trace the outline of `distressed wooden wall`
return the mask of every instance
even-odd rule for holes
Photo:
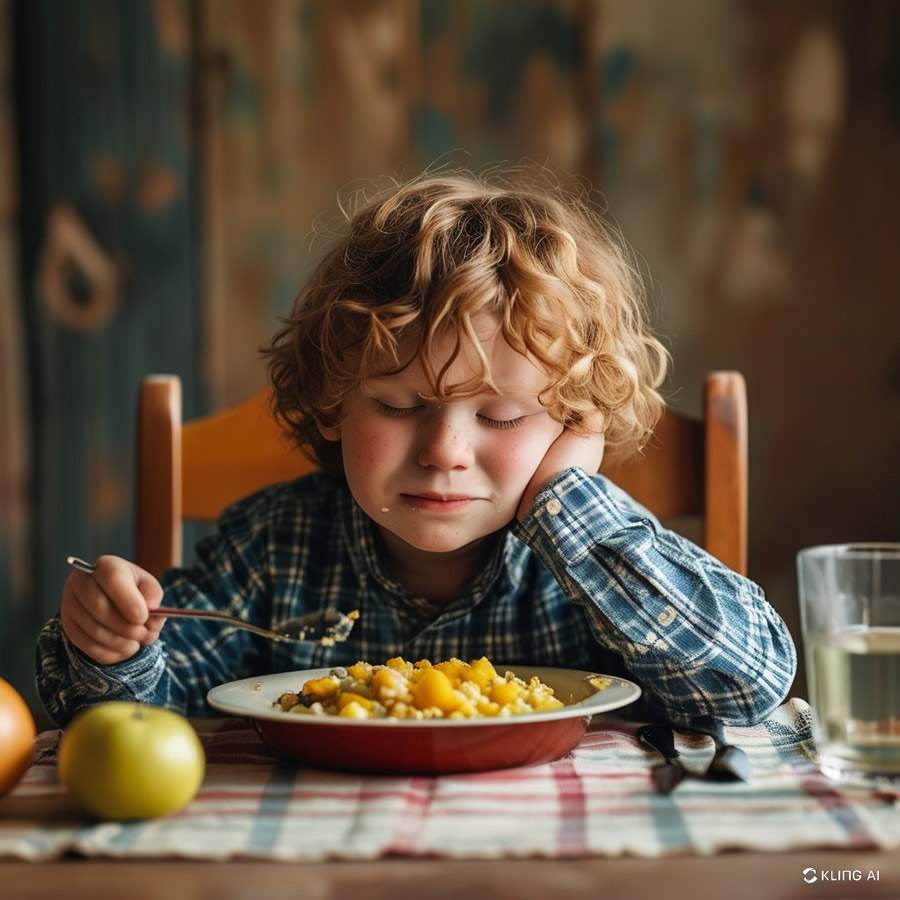
[[[263,368],[247,349],[247,334],[262,342],[310,265],[338,193],[346,196],[377,175],[410,175],[437,161],[472,166],[532,159],[591,181],[641,256],[650,281],[652,312],[676,359],[668,393],[673,406],[699,413],[702,377],[709,368],[739,368],[748,378],[751,416],[751,569],[799,638],[794,556],[798,547],[819,542],[900,538],[900,483],[896,476],[900,430],[900,316],[893,248],[900,237],[897,206],[885,201],[899,186],[900,10],[891,2],[723,2],[719,0],[506,4],[487,0],[313,4],[292,0],[251,12],[238,0],[207,5],[206,49],[221,65],[207,80],[216,163],[204,170],[214,232],[206,308],[217,324],[210,375],[216,398],[234,400],[264,381]]]
[[[196,375],[198,346],[197,242],[192,111],[192,49],[191,8],[187,3],[100,0],[78,3],[32,0],[16,4],[14,35],[18,59],[23,268],[20,310],[27,329],[29,463],[35,476],[30,496],[32,525],[25,592],[13,585],[12,616],[0,637],[2,667],[33,700],[34,639],[41,624],[58,608],[68,553],[92,558],[103,552],[130,555],[132,545],[131,515],[136,388],[143,374],[172,370],[185,378],[187,406],[196,414],[200,384]]]
[[[20,463],[3,467],[20,485],[24,466],[36,466],[36,504],[0,519],[0,591],[12,584],[16,521],[34,520],[33,555],[0,612],[10,629],[2,648],[5,671],[12,642],[30,654],[30,629],[57,606],[65,553],[128,552],[134,391],[141,374],[174,370],[186,381],[188,413],[220,407],[253,392],[265,379],[257,354],[326,243],[343,201],[372,184],[445,164],[470,166],[531,160],[592,183],[639,253],[650,277],[652,314],[676,357],[669,392],[673,406],[698,412],[702,376],[709,368],[739,368],[748,376],[751,417],[751,570],[799,637],[793,557],[799,547],[816,542],[900,537],[897,461],[900,448],[900,311],[894,255],[900,232],[895,197],[900,176],[900,9],[890,0],[798,0],[789,4],[732,0],[554,0],[512,4],[498,0],[305,0],[85,1],[78,5],[20,1],[25,136],[22,305],[33,378],[23,386],[20,361],[0,365],[0,403],[27,401],[34,427],[31,451],[23,430],[14,438]],[[49,303],[40,277],[54,223],[62,229],[62,250],[77,245],[95,284],[112,285],[95,308],[76,283],[74,303]],[[50,214],[61,206],[75,212],[82,227]],[[14,290],[16,274],[7,266],[2,289]],[[15,187],[0,167],[0,186]]]

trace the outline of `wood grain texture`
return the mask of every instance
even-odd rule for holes
[[[419,900],[457,900],[461,897],[498,900],[576,900],[664,898],[668,900],[847,900],[895,900],[900,894],[900,852],[874,852],[816,849],[780,853],[728,852],[709,857],[685,856],[653,858],[452,861],[436,859],[401,859],[303,864],[262,862],[197,863],[172,860],[145,862],[79,860],[34,864],[0,862],[0,898],[30,900],[87,900],[115,896],[126,884],[128,900],[156,900],[160,898],[235,900],[294,900],[299,897],[329,900],[363,897],[367,900],[395,900],[399,896],[413,896]],[[879,881],[804,884],[802,873],[808,867],[830,870],[878,870]]]
[[[707,377],[704,394],[705,418],[705,547],[714,555],[731,568],[743,574],[747,573],[748,481],[748,415],[745,383],[742,374],[735,372],[717,372]]]
[[[136,561],[149,571],[159,574],[167,568],[181,561],[182,535],[182,396],[180,379],[169,376],[149,376],[142,381],[139,398],[136,473]]]

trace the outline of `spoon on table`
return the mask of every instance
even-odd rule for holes
[[[702,717],[691,722],[691,731],[712,737],[715,745],[715,753],[704,775],[705,778],[723,781],[732,781],[736,780],[749,781],[751,777],[750,759],[744,750],[728,743],[722,722],[711,717]]]
[[[359,615],[358,610],[345,614],[333,608],[305,614],[280,623],[271,629],[255,625],[233,616],[214,611],[160,606],[150,611],[150,615],[159,615],[175,617],[187,617],[214,620],[226,623],[278,642],[301,643],[317,642],[322,645],[329,646],[347,639]],[[66,560],[71,567],[88,574],[94,574],[95,565],[70,555]]]

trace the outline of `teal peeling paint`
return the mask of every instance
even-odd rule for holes
[[[615,98],[624,92],[629,81],[634,75],[637,68],[636,54],[630,48],[619,46],[608,49],[601,61],[599,76],[602,95],[607,98]]]
[[[228,85],[223,104],[224,114],[230,123],[246,121],[250,124],[258,125],[263,113],[263,103],[259,90],[249,74],[236,62],[228,77]]]
[[[0,658],[18,688],[29,697],[33,692],[34,642],[39,626],[59,609],[62,585],[69,573],[64,556],[73,552],[90,559],[104,552],[131,557],[134,443],[137,391],[140,378],[152,372],[173,372],[182,376],[186,417],[201,414],[198,259],[196,201],[190,186],[198,184],[190,132],[185,128],[192,86],[190,57],[173,55],[160,46],[152,0],[58,2],[50,0],[24,2],[21,54],[24,98],[32,113],[23,120],[27,165],[22,169],[23,292],[33,316],[29,323],[34,369],[35,475],[33,592],[0,629]],[[80,332],[54,318],[37,294],[35,277],[48,214],[58,203],[68,203],[122,272],[118,310],[106,327],[98,332]],[[177,190],[159,210],[146,210],[139,199],[144,174],[158,165],[171,173]],[[97,189],[96,160],[111,159],[121,166],[122,194],[114,198]],[[105,513],[98,516],[91,495],[101,468],[112,488]]]
[[[503,121],[519,91],[525,66],[532,55],[538,53],[545,55],[560,71],[569,74],[580,66],[584,54],[575,19],[555,3],[536,6],[517,5],[513,7],[504,3],[477,0],[472,5],[472,15],[461,59],[461,71],[467,77],[482,81],[487,88],[490,116]]]
[[[308,101],[312,99],[318,89],[316,74],[318,59],[318,50],[320,42],[321,15],[318,3],[307,1],[298,5],[295,24],[301,35],[300,45],[303,49],[298,62],[298,78],[304,98]]]
[[[430,161],[456,146],[456,138],[453,124],[449,117],[433,106],[427,103],[420,103],[414,107],[411,113],[413,140],[423,158]]]
[[[448,30],[450,19],[450,12],[451,6],[448,0],[421,0],[419,28],[419,35],[424,49],[426,50]]]

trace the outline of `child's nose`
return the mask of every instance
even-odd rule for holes
[[[425,425],[421,434],[418,452],[418,460],[420,465],[448,470],[456,468],[467,468],[472,465],[474,458],[471,442],[460,427],[440,416],[436,416],[433,420]]]

